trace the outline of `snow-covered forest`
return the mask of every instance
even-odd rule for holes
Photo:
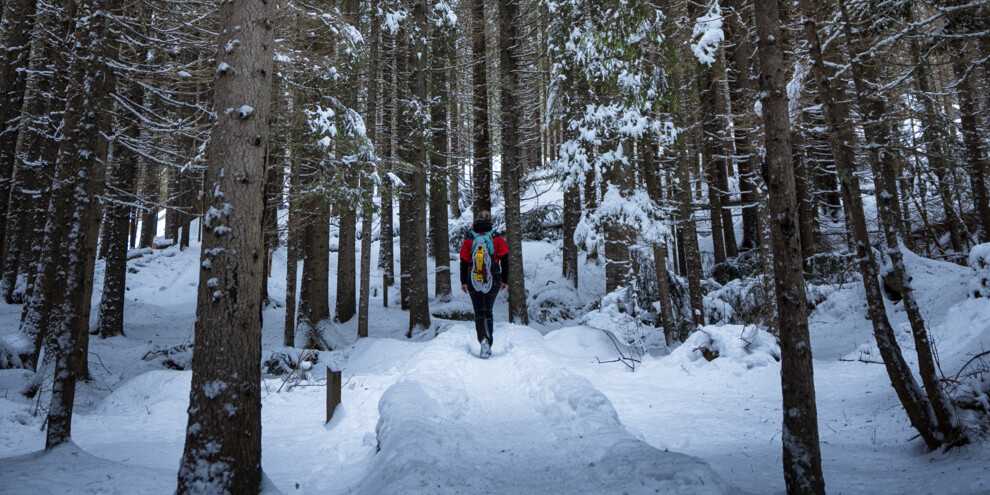
[[[0,0],[0,493],[646,494],[990,493],[990,36],[990,4],[984,0],[346,0],[319,2],[288,0]],[[505,248],[491,329],[472,305],[467,279],[479,223],[488,213]]]

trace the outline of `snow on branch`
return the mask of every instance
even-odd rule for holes
[[[715,62],[715,56],[719,47],[719,44],[723,42],[725,38],[722,28],[723,23],[722,21],[723,17],[720,7],[717,0],[712,2],[707,13],[696,20],[693,31],[692,39],[698,38],[698,42],[691,45],[691,49],[698,60],[703,64],[710,66]]]

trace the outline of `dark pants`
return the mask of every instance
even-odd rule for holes
[[[501,286],[501,278],[499,274],[493,274],[493,283],[491,289],[486,293],[476,291],[470,283],[468,285],[468,290],[474,307],[476,330],[479,343],[487,338],[490,344],[493,343],[492,333],[493,331],[493,307]]]

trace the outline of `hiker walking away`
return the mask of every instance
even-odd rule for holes
[[[493,307],[499,291],[507,290],[508,261],[506,257],[508,250],[505,239],[493,230],[492,218],[490,212],[482,210],[472,224],[472,230],[463,242],[460,254],[461,267],[460,272],[461,290],[470,295],[473,304],[477,336],[481,347],[480,357],[487,358],[491,353],[493,325]]]

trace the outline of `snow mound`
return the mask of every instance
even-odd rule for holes
[[[136,417],[151,416],[156,413],[158,408],[164,408],[168,410],[168,417],[178,411],[179,416],[183,416],[188,405],[189,394],[192,371],[177,372],[161,370],[147,372],[125,382],[105,399],[97,410],[97,415],[109,415],[113,416],[132,415]]]
[[[680,364],[694,362],[701,360],[717,361],[721,364],[726,361],[743,364],[747,369],[766,366],[780,360],[780,349],[775,337],[766,331],[754,326],[732,325],[706,326],[693,333],[664,360]]]
[[[176,488],[175,466],[164,466],[160,470],[114,462],[96,457],[86,452],[73,443],[69,442],[48,452],[42,451],[19,456],[0,459],[0,467],[4,487],[0,491],[15,490],[19,493],[52,493],[54,489],[63,494],[100,494],[105,493],[136,494],[171,494]]]
[[[555,352],[565,356],[588,359],[593,361],[597,358],[602,360],[611,359],[617,356],[616,346],[604,331],[587,326],[578,326],[574,327],[567,327],[547,333],[544,338],[545,343]],[[621,346],[623,352],[627,354],[625,346]]]
[[[976,276],[972,283],[972,291],[975,296],[990,297],[990,243],[984,243],[973,247],[970,253],[968,260],[968,265],[976,271]]]
[[[509,398],[502,390],[490,395],[462,388],[451,390],[444,382],[426,384],[409,378],[386,389],[379,404],[380,418],[376,429],[379,449],[369,473],[353,493],[453,494],[468,493],[545,493],[549,486],[561,493],[590,493],[595,492],[705,494],[734,493],[732,489],[699,458],[658,450],[626,431],[610,401],[586,379],[560,372],[518,381],[518,395]],[[460,400],[451,401],[450,395],[460,396]]]

